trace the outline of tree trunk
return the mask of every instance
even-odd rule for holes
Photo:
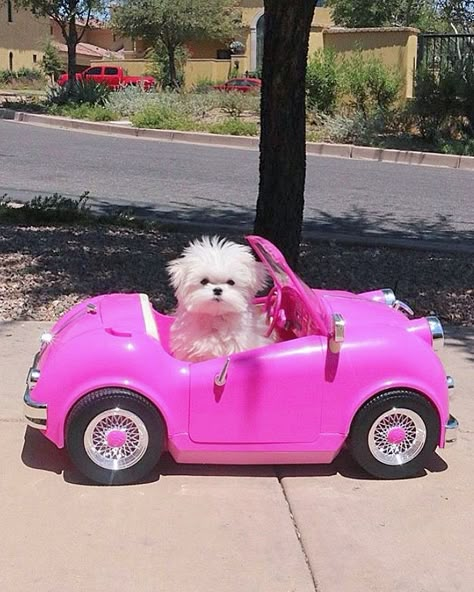
[[[305,173],[306,165],[305,142],[305,79],[310,28],[315,8],[315,0],[265,0],[264,29],[264,45],[262,79],[260,159],[260,181],[254,232],[272,241],[280,248],[290,264],[296,267],[303,220]]]
[[[66,38],[68,53],[68,84],[71,85],[75,81],[76,67],[76,51],[78,39],[75,19],[73,16],[69,21],[68,25],[67,38]]]
[[[179,89],[179,83],[177,77],[176,63],[175,56],[175,48],[169,47],[168,48],[169,74],[170,80],[170,84],[171,88],[175,89]]]

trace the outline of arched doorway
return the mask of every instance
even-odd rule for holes
[[[250,25],[250,41],[249,64],[249,70],[253,72],[254,71],[261,66],[263,55],[263,19],[264,9],[262,8],[255,13]]]
[[[261,71],[263,60],[263,54],[264,32],[264,14],[258,20],[256,26],[256,69]]]

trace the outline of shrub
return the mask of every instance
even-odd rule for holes
[[[342,68],[345,89],[349,96],[349,101],[352,107],[366,118],[371,117],[376,111],[388,112],[399,97],[402,84],[399,74],[385,65],[381,60],[374,56],[364,57],[361,51],[357,51],[354,55],[343,61]]]
[[[258,91],[255,92],[245,93],[237,91],[231,91],[229,92],[218,92],[216,96],[216,107],[218,107],[233,118],[240,117],[244,111],[253,112],[253,113],[258,112],[260,103],[260,95]]]
[[[463,59],[458,61],[457,65],[454,72],[454,76],[457,83],[456,93],[458,110],[460,115],[466,118],[467,125],[462,126],[469,137],[474,137],[474,54],[468,53]]]
[[[50,105],[80,104],[99,105],[105,105],[105,104],[110,93],[110,89],[106,85],[97,83],[91,80],[79,80],[61,87],[57,86],[48,89],[47,102]]]
[[[457,92],[458,83],[457,75],[452,69],[444,67],[437,73],[424,66],[420,66],[417,70],[415,80],[415,97],[411,104],[411,112],[414,120],[423,138],[432,142],[436,141],[443,134],[450,118],[457,115],[459,111]]]
[[[337,61],[335,52],[331,49],[326,49],[317,51],[308,63],[306,74],[306,81],[307,103],[308,107],[323,113],[332,113],[335,111],[338,98],[341,88],[341,68]]]
[[[68,198],[56,193],[50,196],[36,196],[29,202],[23,206],[21,214],[27,219],[35,222],[48,223],[52,222],[65,223],[71,223],[80,222],[90,217],[90,206],[88,205],[89,193],[85,192],[78,198]]]
[[[351,143],[364,145],[371,144],[377,145],[378,141],[378,137],[386,128],[386,121],[382,114],[379,113],[367,118],[360,113],[356,113],[352,115],[345,115],[339,114],[335,115],[321,114],[316,122],[318,137],[332,142]]]
[[[438,145],[440,152],[447,154],[453,154],[469,156],[474,156],[474,138],[459,140],[440,140]]]
[[[200,78],[193,86],[193,92],[200,94],[203,93],[207,93],[213,90],[213,86],[216,84],[211,78],[203,77],[205,78]]]
[[[61,106],[54,105],[47,111],[52,115],[59,115],[79,119],[84,119],[98,122],[118,120],[118,115],[109,108],[98,105],[79,104],[79,105],[70,104]]]
[[[149,73],[158,81],[162,88],[175,88],[171,80],[169,64],[169,58],[166,49],[162,44],[158,43],[157,47],[150,49],[147,53],[147,58],[149,58],[151,62],[151,66],[149,69]],[[175,58],[175,62],[178,86],[180,88],[184,86],[184,67],[188,58],[189,53],[185,46],[180,46],[176,49]]]
[[[13,76],[13,72],[9,70],[0,70],[0,84],[6,84],[10,82],[12,80]]]
[[[16,71],[6,70],[0,70],[0,84],[22,86],[22,85],[29,86],[30,83],[34,82],[41,81],[43,77],[41,71],[34,68],[30,68],[22,67]]]
[[[245,136],[256,136],[258,133],[257,123],[245,121],[236,117],[231,117],[219,123],[209,124],[208,129],[209,133],[221,134]]]
[[[58,49],[53,44],[51,40],[48,40],[43,49],[44,53],[41,64],[41,68],[43,72],[46,76],[52,80],[56,80],[61,73],[63,68]]]
[[[173,130],[190,131],[197,128],[197,124],[191,120],[188,116],[181,114],[173,109],[165,106],[156,104],[145,107],[143,111],[137,113],[132,116],[131,120],[134,126],[142,128],[169,129]]]
[[[15,73],[16,78],[20,79],[31,80],[31,81],[36,80],[40,80],[42,77],[42,72],[38,69],[34,68],[20,67]]]

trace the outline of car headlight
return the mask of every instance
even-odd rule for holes
[[[430,317],[426,317],[431,333],[432,337],[433,349],[437,350],[441,349],[444,345],[444,333],[442,325],[440,321],[437,317],[433,316],[428,316]]]
[[[385,303],[389,306],[393,306],[393,305],[396,301],[396,297],[392,289],[388,288],[383,288],[382,291]]]

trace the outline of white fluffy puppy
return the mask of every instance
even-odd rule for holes
[[[176,314],[170,333],[170,351],[176,358],[193,362],[200,361],[262,346],[272,342],[271,338],[265,337],[266,327],[264,315],[251,302],[256,293],[264,287],[267,279],[263,266],[255,260],[250,248],[215,236],[200,239],[190,243],[183,253],[181,257],[169,263],[168,270],[178,303]]]

